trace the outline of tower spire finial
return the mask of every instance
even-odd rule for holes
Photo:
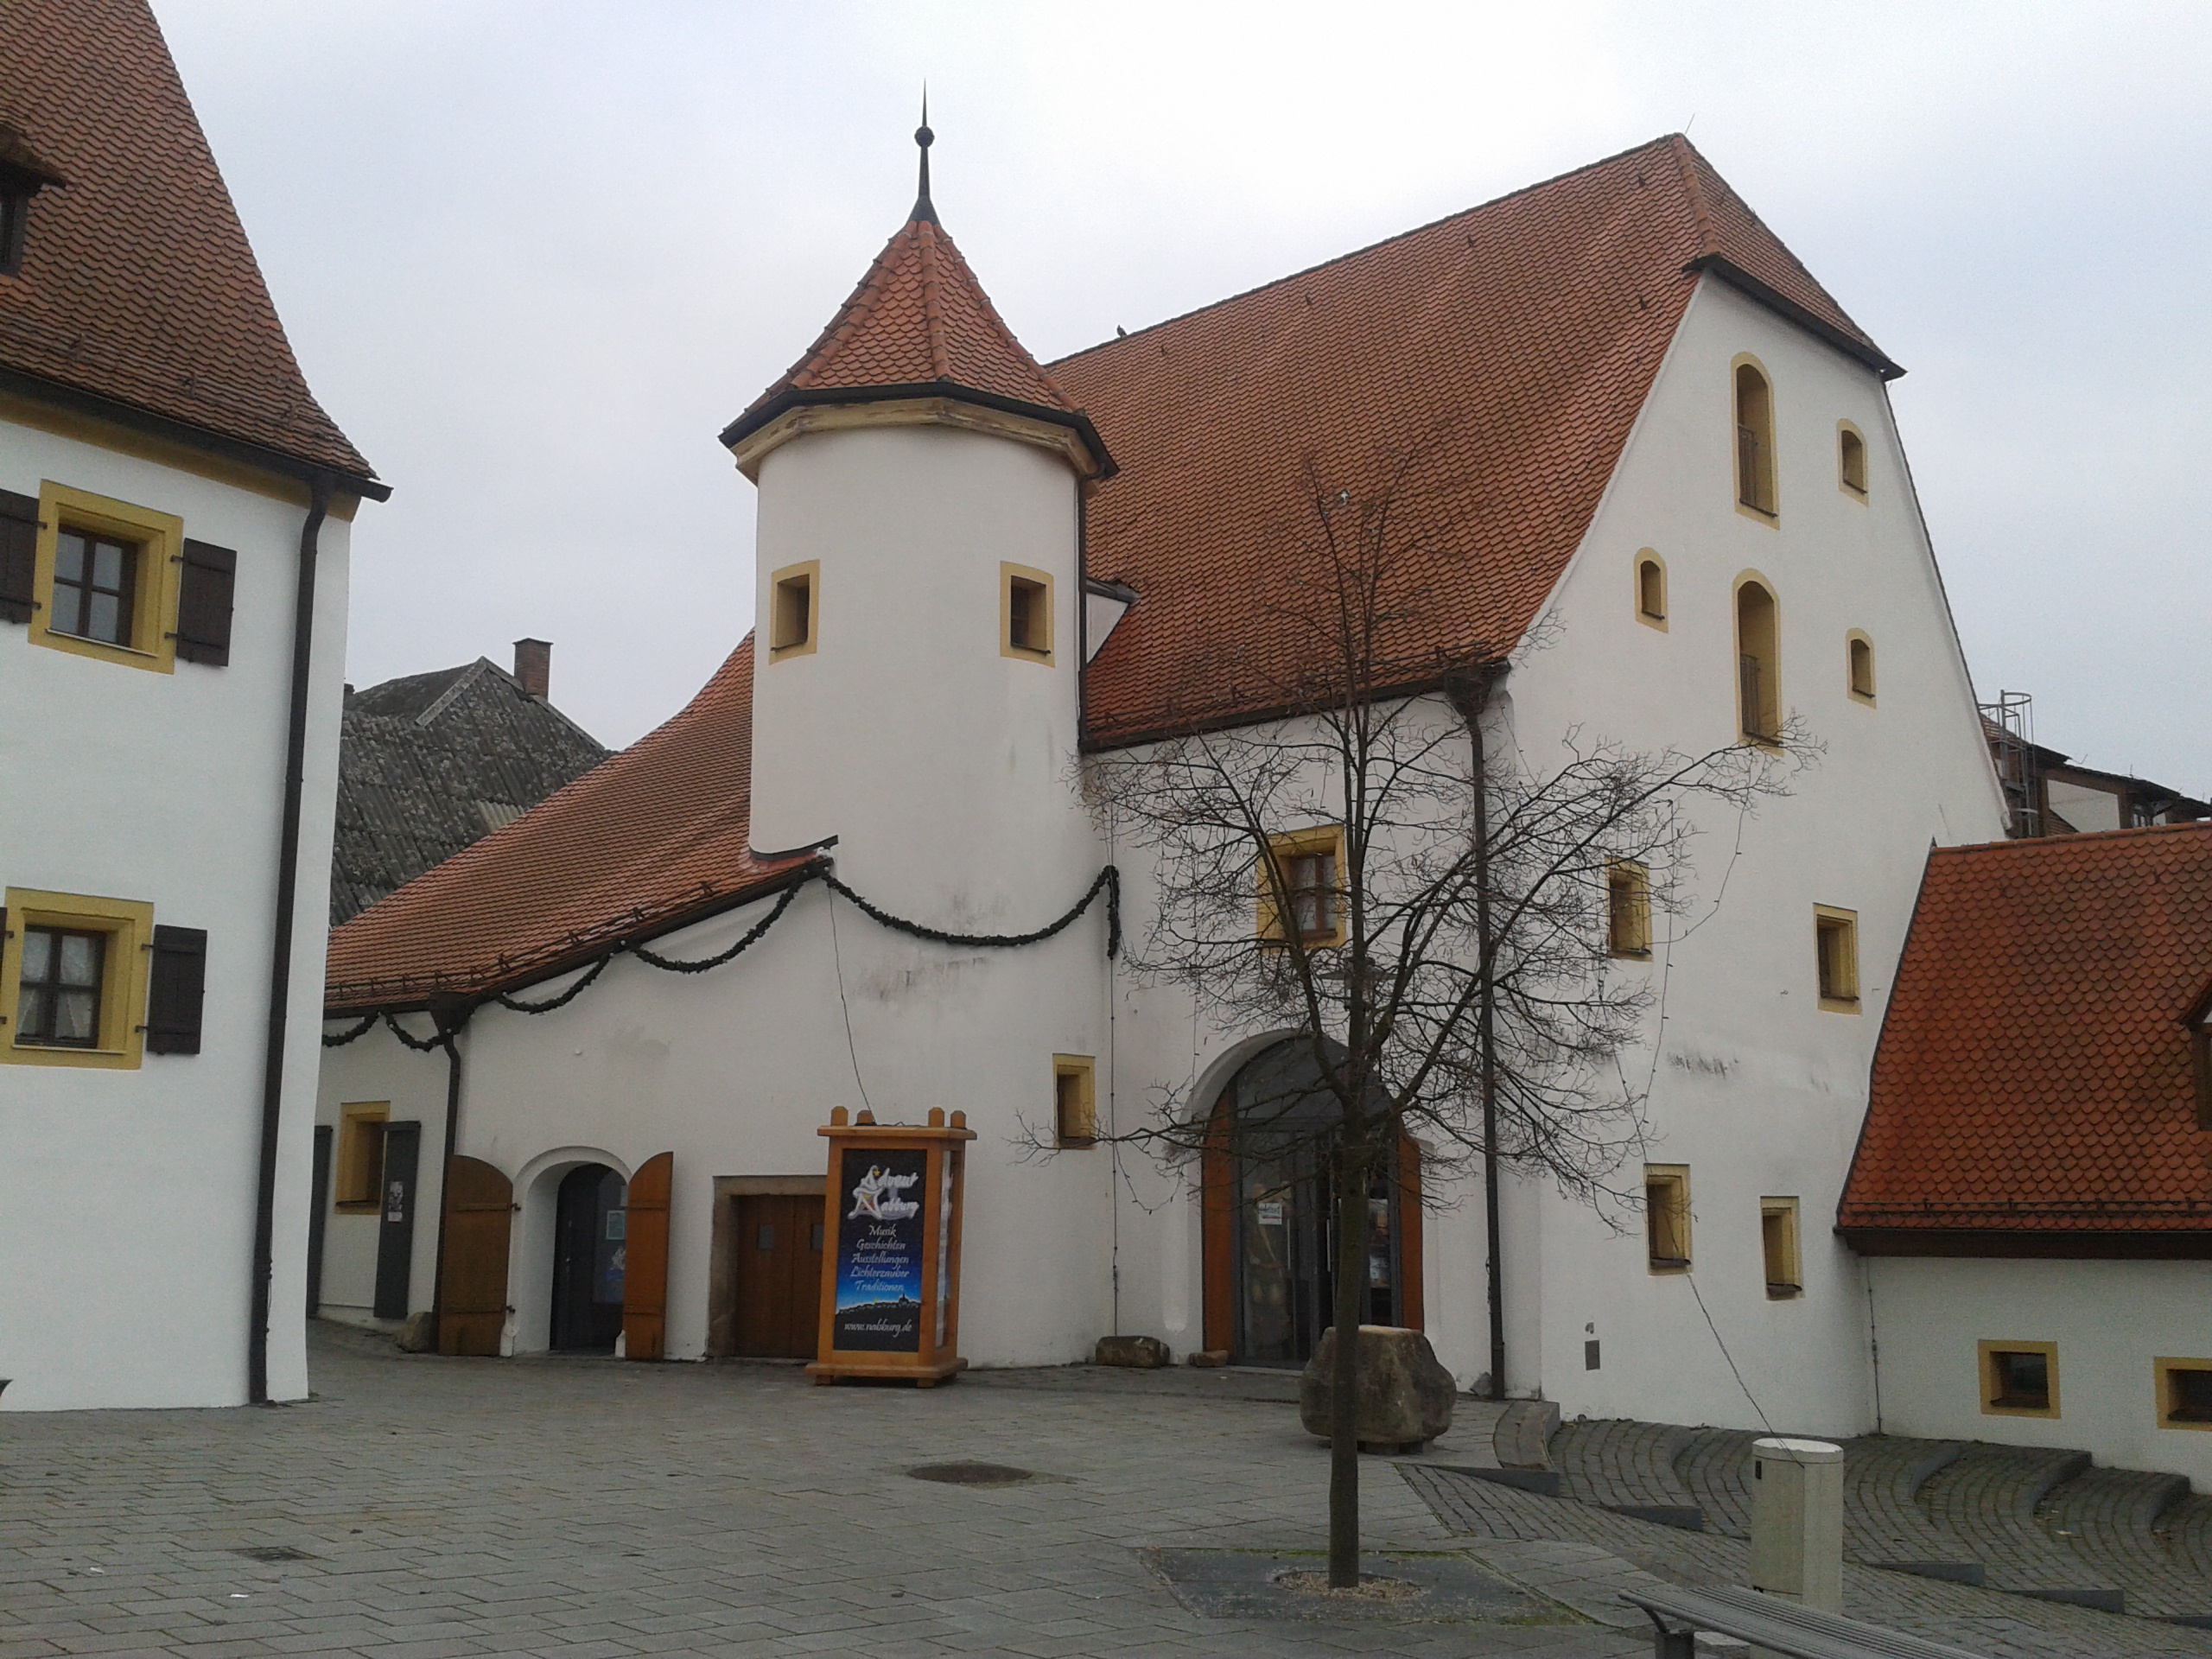
[[[928,124],[926,82],[923,87],[921,124],[913,135],[919,151],[918,195],[910,219],[937,223],[938,219],[931,197],[929,149],[934,140],[934,135]]]

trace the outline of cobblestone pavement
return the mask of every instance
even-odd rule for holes
[[[1655,1524],[1567,1499],[1543,1497],[1434,1467],[1408,1467],[1405,1478],[1478,1560],[1601,1619],[1619,1591],[1656,1579],[1684,1585],[1744,1584],[1749,1545],[1738,1538]],[[2000,1659],[2108,1659],[2145,1654],[2212,1656],[2212,1633],[2147,1618],[2120,1615],[1846,1562],[1844,1611],[1853,1617]]]
[[[940,1390],[810,1387],[795,1368],[729,1364],[652,1366],[593,1360],[476,1361],[400,1356],[378,1338],[319,1326],[312,1347],[315,1401],[280,1409],[0,1416],[0,1659],[66,1654],[372,1655],[385,1659],[518,1652],[586,1659],[633,1654],[939,1656],[1416,1655],[1620,1656],[1648,1650],[1648,1637],[1561,1614],[1542,1625],[1213,1618],[1187,1611],[1146,1563],[1147,1548],[1321,1548],[1327,1459],[1299,1427],[1279,1376],[1134,1378],[1087,1371],[979,1375]],[[1457,1545],[1388,1461],[1365,1462],[1366,1537],[1375,1551],[1453,1552]],[[910,1480],[908,1466],[964,1459],[1038,1471],[1021,1484],[978,1488]],[[1477,1407],[1433,1454],[1440,1461],[1487,1462],[1489,1415]]]

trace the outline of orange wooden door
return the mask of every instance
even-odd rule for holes
[[[439,1290],[438,1351],[446,1355],[499,1356],[505,1320],[512,1201],[512,1183],[495,1166],[458,1154],[450,1160],[444,1185],[444,1262]]]
[[[657,1360],[664,1357],[670,1232],[670,1205],[672,1185],[672,1152],[650,1157],[630,1179],[628,1186],[623,1306],[624,1357],[635,1360]]]
[[[822,1199],[810,1195],[760,1195],[738,1198],[734,1272],[734,1352],[740,1357],[812,1358],[817,1348],[824,1230]]]

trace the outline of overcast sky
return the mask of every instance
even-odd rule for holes
[[[2212,794],[2212,502],[2207,290],[2212,264],[2212,6],[2173,5],[1217,5],[570,3],[425,0],[154,0],[313,387],[396,492],[356,524],[349,677],[360,684],[552,639],[555,700],[608,744],[627,743],[679,707],[749,626],[753,497],[715,435],[805,347],[911,204],[918,87],[930,82],[938,209],[1009,323],[1041,359],[1171,315],[1682,127],[1908,375],[1892,392],[1978,690],[2032,691],[2040,739],[2088,762]]]

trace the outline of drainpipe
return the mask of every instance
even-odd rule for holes
[[[310,680],[314,651],[314,614],[320,533],[330,501],[328,476],[317,473],[310,481],[311,500],[299,540],[283,806],[275,912],[271,935],[270,985],[264,1066],[247,1355],[249,1403],[268,1402],[268,1346],[272,1287],[274,1217],[293,948]]]
[[[441,995],[430,998],[430,1012],[436,1027],[438,1045],[443,1048],[448,1063],[442,1159],[439,1180],[439,1206],[434,1271],[432,1313],[434,1339],[440,1351],[443,1351],[442,1321],[448,1231],[447,1219],[450,1211],[448,1184],[456,1154],[462,1078],[462,1060],[457,1041],[474,1009],[461,998]]]
[[[1491,905],[1486,746],[1480,717],[1497,681],[1507,667],[1499,662],[1484,664],[1473,673],[1448,681],[1446,690],[1470,733],[1473,771],[1478,949],[1481,960],[1478,1020],[1486,1224],[1491,1399],[1506,1399],[1506,1348],[1503,1319],[1499,1162],[1497,1147],[1493,933]]]

